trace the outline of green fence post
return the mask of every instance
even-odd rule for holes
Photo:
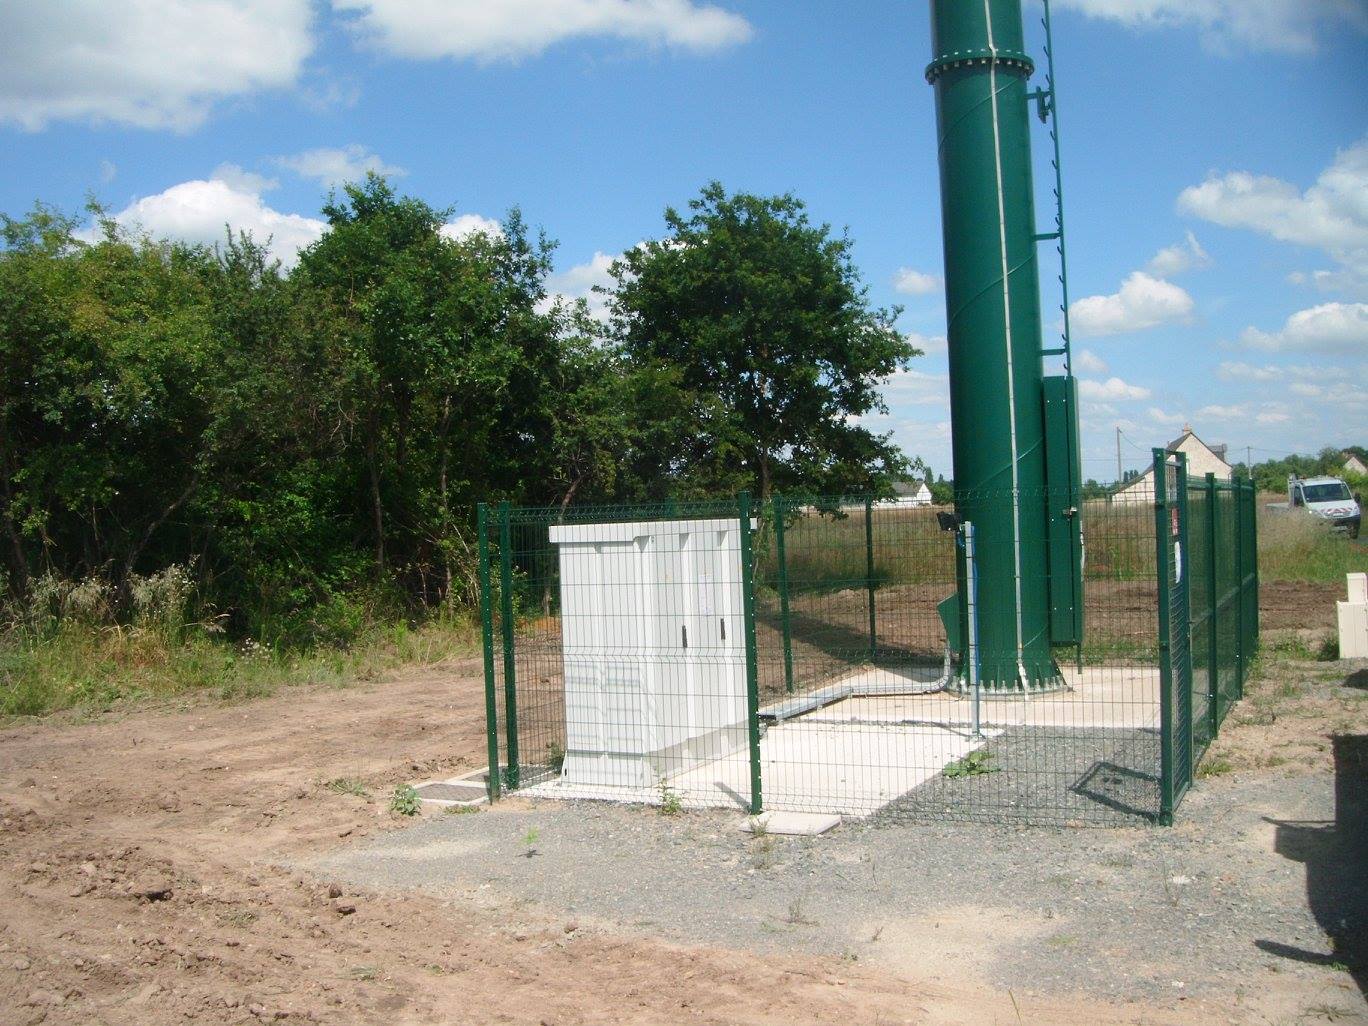
[[[749,491],[742,491],[737,496],[740,556],[743,594],[743,618],[744,624],[750,783],[750,815],[759,815],[763,809],[760,746],[758,681],[755,629],[753,567],[751,528],[751,500]]]
[[[489,772],[487,787],[489,802],[495,802],[500,796],[497,706],[494,659],[491,575],[490,571],[487,503],[477,504],[477,520],[481,629],[484,670],[486,725]]]
[[[1219,494],[1215,474],[1208,472],[1205,476],[1205,487],[1208,507],[1207,514],[1207,573],[1209,594],[1208,605],[1208,686],[1209,738],[1215,740],[1225,712],[1218,707],[1221,699],[1219,650],[1218,613],[1220,602],[1217,567],[1218,549],[1217,543],[1219,520],[1217,505]]]
[[[507,782],[509,790],[516,790],[519,785],[520,765],[518,739],[516,661],[515,655],[510,510],[510,502],[502,501],[499,506],[501,618],[504,674],[507,768]]]
[[[1249,626],[1251,663],[1256,655],[1259,641],[1259,624],[1260,620],[1258,598],[1259,587],[1258,522],[1257,486],[1251,480],[1248,487],[1249,501],[1249,524],[1247,553],[1252,591],[1251,598],[1251,613]]]
[[[789,585],[786,559],[785,526],[786,507],[783,498],[776,494],[772,500],[774,522],[777,568],[777,582],[780,604],[785,686],[787,692],[793,692],[794,688],[789,599]]]
[[[1236,619],[1237,627],[1235,652],[1236,668],[1236,697],[1243,697],[1245,674],[1246,619],[1245,602],[1246,569],[1245,564],[1245,543],[1243,487],[1241,482],[1237,479],[1232,482],[1232,499],[1235,559],[1236,567],[1235,577],[1236,589]]]
[[[872,516],[873,512],[873,497],[866,497],[865,504],[866,567],[866,577],[869,607],[868,611],[869,631],[869,660],[872,664],[876,658],[877,649],[875,595],[876,590]]]
[[[1189,540],[1187,456],[1180,451],[1176,456],[1177,507],[1179,515],[1178,546],[1175,558],[1178,572],[1179,605],[1182,636],[1186,640],[1178,668],[1181,674],[1181,684],[1187,699],[1179,705],[1183,719],[1180,726],[1185,729],[1188,740],[1187,753],[1186,782],[1191,783],[1198,758],[1193,727],[1192,672],[1191,585],[1193,560]]]
[[[1174,753],[1171,648],[1169,594],[1171,575],[1169,537],[1170,526],[1167,499],[1167,450],[1156,448],[1152,450],[1155,521],[1156,579],[1158,591],[1158,613],[1161,733],[1160,766],[1160,799],[1159,820],[1162,825],[1172,825],[1174,805]]]

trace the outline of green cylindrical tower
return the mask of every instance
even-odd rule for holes
[[[975,525],[978,575],[977,629],[980,681],[987,690],[1015,690],[1052,686],[1058,679],[1049,639],[1041,331],[1027,85],[1035,66],[1024,51],[1021,0],[931,0],[934,58],[925,75],[935,89],[942,203],[954,477],[959,516]]]

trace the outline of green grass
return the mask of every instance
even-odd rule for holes
[[[354,778],[336,778],[323,785],[329,790],[335,793],[349,795],[365,799],[369,797],[369,791],[361,780]]]
[[[986,749],[978,749],[969,753],[961,759],[948,763],[942,771],[945,778],[954,778],[978,776],[1001,771],[999,767],[990,766],[991,755]]]
[[[403,816],[415,816],[421,811],[421,802],[416,789],[411,785],[403,784],[396,787],[391,796],[389,808],[392,813]]]
[[[1327,525],[1304,513],[1269,513],[1261,504],[1258,527],[1260,577],[1262,582],[1277,581],[1343,583],[1345,574],[1368,571],[1368,546],[1350,539],[1345,534],[1331,531]],[[1261,503],[1268,496],[1260,496]]]
[[[266,695],[285,685],[318,684],[341,686],[376,677],[404,665],[429,663],[474,650],[477,635],[467,620],[432,622],[413,629],[404,623],[373,629],[350,647],[291,651],[229,640],[196,627],[170,632],[153,627],[111,626],[72,622],[41,632],[15,626],[0,631],[0,718],[43,715],[66,709],[102,711],[127,703],[203,692],[223,700],[240,700]]]
[[[867,534],[863,508],[824,514],[809,512],[799,513],[785,529],[785,557],[790,593],[824,593],[866,587],[869,577]],[[955,573],[952,541],[938,528],[934,509],[876,509],[873,518],[874,580],[876,588],[953,581]],[[757,583],[771,589],[778,587],[777,558],[773,526],[765,525],[757,539],[758,564]]]
[[[1235,767],[1231,761],[1224,756],[1217,755],[1205,759],[1199,766],[1196,774],[1199,779],[1203,779],[1227,774],[1233,771]]]
[[[790,594],[829,592],[867,587],[869,549],[863,509],[853,509],[837,514],[800,513],[786,528],[785,548]],[[872,532],[874,585],[878,588],[924,584],[953,584],[956,574],[953,537],[939,529],[934,508],[900,509],[875,509]],[[1147,505],[1091,501],[1084,506],[1084,529],[1087,541],[1087,572],[1090,579],[1125,580],[1152,578],[1155,557],[1153,509]],[[772,590],[778,586],[777,555],[772,526],[765,526],[757,539],[758,563],[757,584]]]

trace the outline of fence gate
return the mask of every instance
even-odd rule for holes
[[[1164,449],[1154,449],[1156,567],[1158,594],[1161,738],[1161,774],[1160,821],[1171,824],[1173,812],[1192,782],[1194,765],[1191,627],[1191,551],[1188,535],[1187,467],[1185,454],[1168,455]]]

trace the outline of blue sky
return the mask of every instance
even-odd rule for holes
[[[74,210],[92,193],[122,218],[157,233],[213,242],[226,221],[273,239],[284,260],[319,233],[318,210],[328,185],[371,168],[390,171],[398,188],[454,210],[452,232],[482,227],[515,205],[559,243],[556,290],[585,296],[614,254],[662,231],[662,207],[683,204],[713,177],[732,189],[797,193],[816,219],[849,229],[873,301],[906,307],[899,325],[928,350],[886,387],[890,415],[870,420],[940,472],[950,472],[939,209],[932,94],[921,75],[931,50],[923,0],[168,0],[0,2],[0,211],[19,216],[38,199]],[[1054,0],[1076,353],[1082,387],[1085,475],[1115,476],[1115,426],[1122,426],[1127,468],[1190,422],[1201,437],[1264,457],[1368,441],[1368,4],[1363,0]],[[1046,310],[1057,307],[1050,250],[1042,250]],[[1040,131],[1036,156],[1043,228],[1047,137]],[[1039,55],[1039,4],[1027,3],[1028,32]]]

